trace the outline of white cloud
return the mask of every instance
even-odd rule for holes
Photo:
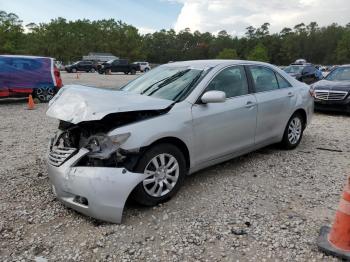
[[[302,22],[307,24],[314,20],[321,26],[330,24],[334,22],[344,25],[350,22],[350,0],[335,0],[331,1],[319,0],[244,0],[176,0],[183,4],[181,11],[174,26],[175,30],[179,31],[188,27],[193,31],[198,30],[202,32],[208,31],[216,34],[219,30],[226,30],[228,33],[241,36],[246,31],[245,28],[250,25],[258,27],[265,22],[271,23],[270,32],[278,32],[285,27],[291,27]]]
[[[137,27],[139,32],[139,33],[144,35],[149,33],[153,33],[157,30],[152,28],[146,27]]]

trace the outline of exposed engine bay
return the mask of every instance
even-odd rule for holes
[[[108,136],[107,133],[114,129],[124,125],[158,116],[169,111],[170,107],[160,110],[135,111],[131,112],[113,113],[106,116],[102,120],[87,121],[75,124],[60,120],[59,125],[59,130],[51,141],[50,150],[51,151],[66,149],[72,149],[76,152],[81,148],[87,148],[90,152],[77,163],[77,166],[122,167],[124,167],[129,170],[132,170],[137,161],[139,153],[142,152],[142,148],[131,152],[120,149],[120,145],[132,134],[128,133],[122,134],[115,136]]]

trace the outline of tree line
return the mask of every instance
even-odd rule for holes
[[[350,63],[350,23],[344,26],[334,23],[328,26],[321,27],[315,22],[306,25],[302,23],[296,25],[292,28],[285,27],[278,33],[269,33],[270,23],[265,23],[257,28],[250,26],[246,28],[246,32],[243,37],[231,36],[224,29],[216,35],[208,32],[202,33],[198,31],[192,32],[187,28],[177,33],[173,29],[167,30],[162,30],[144,35],[140,34],[136,27],[113,19],[107,19],[92,21],[86,19],[82,20],[70,21],[60,17],[47,23],[36,24],[32,23],[25,25],[16,14],[0,11],[0,54],[23,54],[55,57],[58,61],[71,62],[79,59],[90,52],[109,52],[121,58],[128,58],[133,61],[138,60],[144,60],[154,63],[165,63],[171,61],[198,59],[244,59],[264,61],[279,65],[286,65],[299,58],[303,58],[316,64],[337,64]]]

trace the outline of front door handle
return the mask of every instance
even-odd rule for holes
[[[288,95],[288,97],[293,97],[294,95],[294,93],[293,92],[289,92]]]
[[[256,105],[257,104],[251,101],[248,101],[245,106],[246,108],[250,108]]]

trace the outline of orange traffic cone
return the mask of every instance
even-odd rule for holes
[[[346,185],[343,192],[335,218],[332,228],[325,226],[321,228],[320,234],[317,240],[317,244],[320,250],[321,250],[327,254],[339,257],[350,261],[350,177],[349,177]]]
[[[28,110],[33,110],[35,106],[35,105],[32,95],[30,94],[28,98]]]

